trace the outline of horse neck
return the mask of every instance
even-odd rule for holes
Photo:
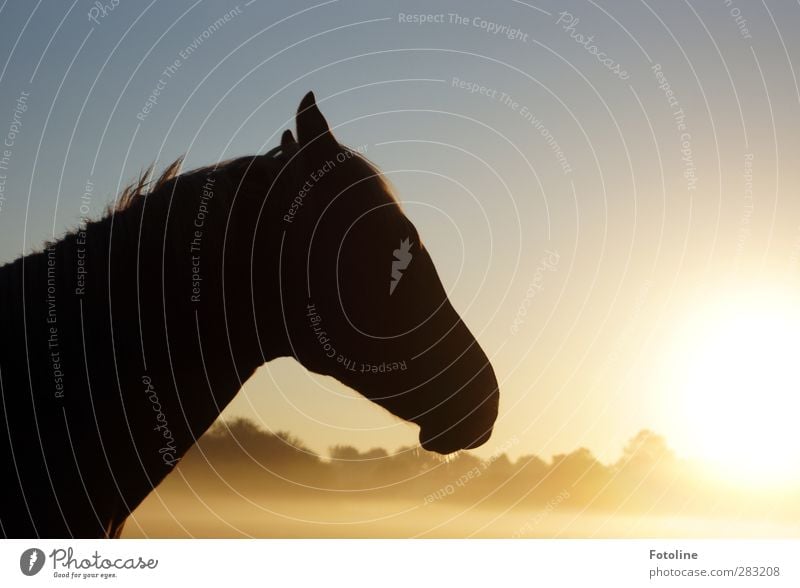
[[[73,507],[73,496],[90,495],[96,512],[66,512],[73,524],[132,510],[169,471],[214,420],[261,363],[287,353],[278,287],[279,222],[268,221],[279,213],[264,210],[269,238],[255,263],[263,277],[258,294],[259,332],[254,327],[250,282],[250,252],[256,214],[230,214],[236,182],[220,177],[206,203],[205,222],[195,227],[203,196],[203,182],[193,184],[191,178],[179,195],[166,187],[86,226],[42,251],[0,268],[0,361],[6,400],[2,409],[14,417],[8,437],[47,456],[47,479],[56,484],[67,509]],[[51,331],[56,328],[58,370],[63,373],[63,395],[54,389]],[[27,472],[21,479],[36,479],[40,455],[22,462]],[[79,488],[73,487],[75,454],[87,465]],[[193,289],[194,261],[199,255],[199,294]],[[34,410],[40,429],[30,429]],[[191,245],[200,230],[199,250]]]
[[[285,353],[277,275],[279,247],[278,239],[271,239],[272,245],[251,260],[252,241],[257,214],[244,193],[234,197],[238,180],[221,172],[209,178],[185,178],[185,187],[170,193],[153,195],[154,205],[132,207],[128,216],[119,220],[126,237],[134,233],[137,226],[150,227],[150,234],[122,245],[122,266],[139,269],[139,304],[141,317],[143,354],[147,370],[156,367],[180,374],[176,379],[194,381],[208,402],[204,412],[206,419],[213,417],[230,401],[242,385],[261,364]],[[275,276],[273,280],[260,280],[259,299],[254,302],[251,280],[256,271]],[[262,217],[269,233],[273,233],[270,210],[265,210]],[[254,314],[258,314],[260,330],[256,330]]]
[[[154,445],[140,453],[151,460],[145,465],[151,481],[165,474],[164,465],[172,466],[210,425],[261,364],[285,353],[277,280],[278,246],[257,260],[260,272],[275,273],[274,286],[260,292],[259,306],[261,331],[256,331],[250,285],[250,242],[255,220],[252,214],[231,213],[236,182],[220,174],[212,184],[192,177],[179,180],[175,193],[169,185],[91,227],[87,239],[93,251],[90,270],[94,288],[88,288],[84,312],[114,338],[102,336],[98,340],[114,351],[105,362],[114,364],[114,377],[107,380],[125,396],[139,399],[139,412],[128,410],[128,416],[141,433],[141,443]],[[166,423],[163,439],[153,432],[153,427]]]

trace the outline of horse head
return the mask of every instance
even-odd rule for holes
[[[420,234],[404,213],[382,174],[364,157],[338,143],[310,92],[302,101],[296,117],[296,139],[289,130],[284,133],[281,146],[286,162],[282,171],[291,187],[282,222],[284,229],[281,281],[282,302],[292,353],[308,370],[335,378],[397,416],[420,426],[420,442],[424,448],[444,454],[484,444],[490,437],[498,409],[499,388],[489,359],[451,304]]]

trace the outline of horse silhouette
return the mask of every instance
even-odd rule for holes
[[[479,446],[489,438],[498,411],[498,386],[489,360],[449,302],[427,250],[378,170],[359,154],[337,142],[310,92],[301,102],[295,121],[297,137],[285,130],[279,146],[264,155],[242,157],[179,175],[180,159],[148,185],[149,171],[121,195],[116,206],[103,218],[0,268],[0,366],[2,479],[5,493],[0,506],[0,529],[6,537],[118,537],[128,516],[201,436],[259,366],[277,357],[292,357],[313,372],[334,377],[397,416],[419,425],[421,447],[443,454]]]

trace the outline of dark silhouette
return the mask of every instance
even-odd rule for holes
[[[497,414],[498,388],[491,364],[449,302],[419,235],[401,210],[379,172],[361,156],[336,142],[310,92],[302,101],[296,118],[297,140],[286,130],[279,147],[265,155],[244,157],[179,175],[177,161],[148,189],[148,173],[124,193],[108,216],[0,269],[0,371],[4,435],[0,435],[4,497],[0,506],[0,524],[5,537],[117,537],[127,516],[170,471],[261,364],[281,356],[293,356],[311,371],[334,377],[395,414],[420,426],[420,440],[424,448],[442,453],[479,446],[489,438]]]

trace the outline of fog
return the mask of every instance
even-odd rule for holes
[[[291,435],[267,433],[246,420],[216,424],[182,460],[176,469],[134,513],[127,523],[123,537],[660,537],[681,536],[716,537],[800,537],[800,491],[793,489],[745,489],[711,479],[690,463],[677,459],[663,438],[645,429],[631,440],[616,463],[602,464],[585,448],[546,459],[531,455],[512,461],[503,452],[482,461],[466,452],[445,458],[414,448],[404,448],[391,454],[380,448],[364,452],[345,446],[332,447],[327,456],[317,456]]]

